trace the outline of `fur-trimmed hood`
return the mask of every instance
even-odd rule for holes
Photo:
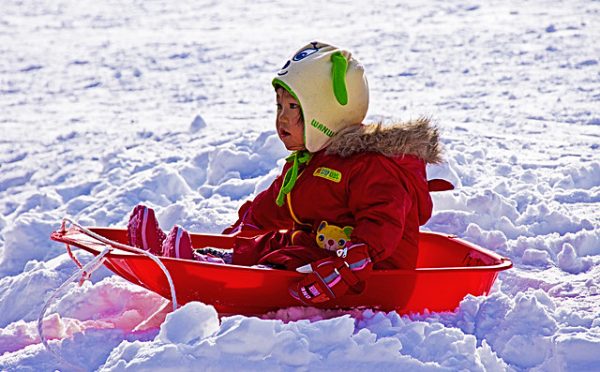
[[[375,124],[359,125],[348,127],[338,132],[332,139],[326,150],[326,154],[337,155],[344,157],[363,152],[377,152],[389,157],[409,155],[414,155],[422,159],[426,162],[434,164],[442,161],[441,146],[439,139],[438,129],[425,117],[412,121],[390,125]]]

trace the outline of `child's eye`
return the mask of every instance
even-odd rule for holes
[[[292,109],[298,109],[299,107],[299,105],[295,103],[290,103],[289,107]]]
[[[282,109],[282,105],[278,103],[276,105],[278,111]]]

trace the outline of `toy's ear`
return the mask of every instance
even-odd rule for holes
[[[348,66],[348,59],[339,51],[332,54],[331,58],[332,66],[332,72],[333,88],[335,97],[339,104],[344,105],[348,104],[348,96],[346,84],[346,74]]]
[[[350,237],[351,234],[353,230],[353,227],[349,226],[345,226],[343,229],[343,230],[346,235],[346,236]]]
[[[322,221],[319,226],[318,229],[318,231],[320,231],[327,227],[327,225],[328,225],[326,221]]]

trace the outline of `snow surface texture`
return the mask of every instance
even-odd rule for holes
[[[9,370],[137,370],[375,370],[483,370],[600,371],[600,77],[600,3],[596,1],[475,1],[386,2],[300,2],[282,4],[267,0],[251,5],[233,1],[139,2],[53,1],[1,2],[0,21],[0,370]],[[274,133],[274,96],[269,80],[295,49],[314,39],[346,46],[367,66],[372,98],[368,121],[406,120],[424,115],[434,118],[443,133],[447,163],[429,170],[430,177],[447,178],[457,185],[456,191],[435,194],[435,213],[424,229],[455,234],[511,258],[516,267],[500,275],[490,297],[467,297],[455,312],[402,316],[364,310],[345,313],[301,308],[285,309],[260,319],[237,316],[218,319],[213,307],[193,302],[166,316],[162,298],[100,269],[81,288],[75,283],[50,307],[43,324],[53,349],[72,365],[61,365],[39,342],[35,322],[45,299],[76,270],[62,247],[47,238],[66,214],[86,225],[125,226],[130,210],[140,201],[155,207],[165,230],[177,222],[192,231],[218,232],[235,219],[238,206],[267,186],[279,171],[286,152]],[[75,252],[84,263],[90,260],[88,253]]]

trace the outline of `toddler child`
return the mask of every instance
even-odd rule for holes
[[[272,81],[276,94],[277,108],[276,125],[277,135],[291,153],[281,173],[268,188],[240,207],[238,220],[223,233],[244,233],[237,238],[232,252],[202,250],[195,258],[208,261],[223,261],[237,265],[263,265],[302,272],[307,274],[289,290],[294,297],[306,304],[314,304],[328,301],[351,292],[359,292],[372,269],[410,269],[416,266],[419,229],[431,216],[432,206],[426,174],[426,164],[441,162],[441,153],[437,130],[425,119],[385,126],[378,124],[362,124],[368,110],[369,90],[364,68],[348,51],[321,42],[313,42],[299,49],[284,65]],[[130,243],[165,256],[193,259],[194,255],[188,233],[176,225],[167,236],[159,229],[153,210],[139,205],[133,212],[129,226]]]

